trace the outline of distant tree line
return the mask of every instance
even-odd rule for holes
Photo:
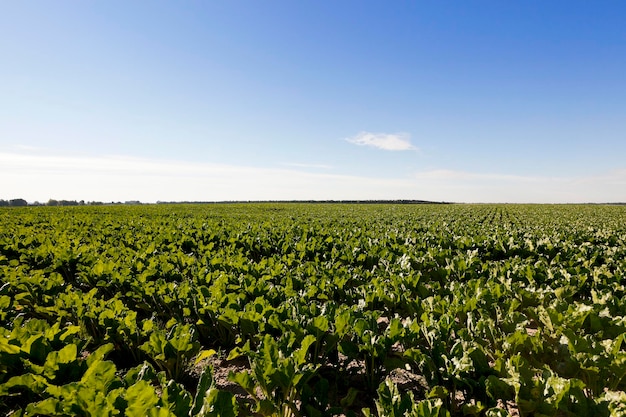
[[[26,200],[22,199],[18,199],[6,200],[0,199],[0,206],[12,206],[16,207],[23,206],[27,206],[28,204]]]
[[[216,201],[157,201],[156,204],[234,204],[251,203],[255,204],[266,203],[290,203],[301,204],[299,203],[310,204],[316,203],[323,204],[454,204],[450,202],[440,201],[416,200],[399,199],[397,200],[238,200]]]
[[[119,204],[133,205],[138,204],[143,204],[139,201],[113,202],[107,203],[96,201],[92,201],[86,202],[83,200],[79,201],[73,200],[61,200],[51,199],[45,203],[41,203],[37,201],[30,203],[23,199],[12,199],[8,200],[0,199],[0,207],[14,207],[37,206],[81,206],[88,205],[92,206],[110,204],[118,205]]]
[[[157,201],[157,204],[209,204],[232,203],[317,203],[360,204],[450,204],[446,202],[440,202],[421,200],[271,200],[269,201]],[[44,203],[38,202],[29,203],[23,199],[14,199],[8,200],[0,199],[0,207],[51,206],[76,206],[121,205],[139,205],[144,204],[140,201],[136,200],[121,202],[110,202],[90,201],[86,202],[83,200],[78,201],[74,200],[61,200],[51,199]]]

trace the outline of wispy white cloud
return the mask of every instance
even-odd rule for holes
[[[153,203],[158,200],[175,201],[280,200],[418,199],[431,201],[537,203],[613,202],[626,201],[626,169],[612,170],[601,175],[570,177],[549,177],[470,172],[444,169],[418,172],[411,176],[396,178],[380,178],[373,176],[343,175],[325,172],[314,172],[296,167],[279,169],[167,160],[158,160],[118,156],[104,156],[92,157],[42,154],[38,152],[22,153],[0,151],[0,199],[23,198],[29,201],[46,201],[51,198],[58,199],[96,201],[114,201],[137,200]]]
[[[462,202],[499,202],[522,203],[547,203],[626,202],[626,169],[617,169],[599,175],[577,176],[559,176],[515,175],[496,173],[481,173],[442,169],[419,172],[414,175],[414,179],[419,183],[435,187],[444,195],[455,196],[447,200]]]
[[[318,164],[298,163],[284,163],[283,165],[285,166],[299,168],[325,169],[324,170],[332,169],[332,166],[323,164]]]
[[[18,144],[12,146],[13,149],[18,152],[44,152],[48,149],[41,147],[28,145]]]
[[[463,171],[440,169],[434,170],[419,172],[414,175],[415,178],[419,180],[462,181],[469,181],[518,182],[526,182],[524,183],[545,181],[547,177],[531,176],[527,176],[493,173],[475,173]],[[558,178],[553,177],[549,179],[553,181],[558,181]]]
[[[386,133],[381,133],[361,132],[352,137],[346,138],[346,141],[359,146],[367,146],[390,151],[400,151],[419,150],[410,141],[410,135],[403,133],[390,134]]]

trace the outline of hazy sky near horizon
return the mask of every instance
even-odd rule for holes
[[[414,199],[468,202],[626,202],[626,3],[619,1],[367,1],[83,1],[26,1],[0,3],[0,199],[24,198],[31,202],[52,199],[114,201],[352,199]]]

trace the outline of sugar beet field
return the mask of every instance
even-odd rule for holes
[[[243,204],[8,208],[0,210],[0,414],[16,416],[407,416],[626,416],[626,206],[482,205],[302,204]]]

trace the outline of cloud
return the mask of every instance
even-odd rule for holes
[[[496,173],[481,173],[441,169],[415,173],[413,177],[416,182],[438,190],[439,195],[450,196],[443,198],[447,201],[466,202],[521,203],[597,203],[626,202],[626,169],[618,169],[606,172],[601,175],[575,176],[558,176],[516,175]]]
[[[298,163],[285,163],[282,165],[286,166],[298,168],[302,168],[321,169],[326,169],[324,170],[332,169],[332,166],[323,164],[318,164]]]
[[[18,151],[29,152],[42,152],[46,151],[46,148],[36,146],[26,145],[14,145],[13,148]]]
[[[144,202],[169,201],[322,200],[383,200],[410,199],[478,203],[535,203],[626,202],[626,169],[618,169],[597,175],[562,177],[512,175],[504,173],[483,173],[444,169],[422,171],[406,177],[382,178],[373,175],[361,176],[312,171],[308,168],[266,168],[221,164],[139,158],[124,156],[87,156],[42,154],[38,152],[20,153],[0,151],[0,199],[23,198],[30,202],[57,199],[111,202],[116,201],[139,200]]]
[[[403,133],[394,134],[382,133],[360,132],[360,133],[352,137],[345,139],[350,143],[361,146],[367,146],[390,151],[400,151],[417,150],[419,149],[410,143],[410,135]]]
[[[492,173],[475,173],[463,171],[440,169],[436,170],[426,171],[416,173],[413,177],[419,180],[458,181],[469,181],[476,182],[480,181],[501,182],[523,182],[527,183],[532,182],[539,182],[549,180],[554,181],[558,181],[558,178],[550,177],[550,178],[535,176],[527,176]]]

